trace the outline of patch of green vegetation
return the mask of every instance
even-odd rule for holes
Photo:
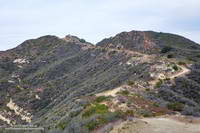
[[[165,115],[167,112],[163,110],[162,111],[154,112],[153,111],[153,115],[154,117],[159,116]]]
[[[130,86],[132,86],[136,84],[134,83],[136,82],[132,81],[129,80],[127,84]]]
[[[188,56],[187,58],[186,56],[187,60],[191,61],[195,61],[193,58]]]
[[[184,107],[184,104],[183,104],[179,102],[172,102],[174,103],[169,103],[167,104],[167,108],[174,111],[182,111]]]
[[[146,88],[145,91],[150,91],[150,89],[148,88]]]
[[[199,54],[195,56],[198,58],[200,58],[200,54]]]
[[[16,86],[16,87],[20,92],[20,90],[24,90],[24,88],[19,85]]]
[[[68,123],[69,122],[62,122],[58,124],[57,127],[58,128],[61,130],[64,130]]]
[[[175,71],[179,71],[177,70],[179,69],[177,65],[173,65],[172,69],[173,68]]]
[[[182,61],[180,61],[179,60],[178,65],[186,65],[186,63]]]
[[[153,105],[155,107],[160,107],[160,105],[159,104],[154,102]]]
[[[97,118],[93,119],[86,124],[86,129],[87,127],[89,131],[92,131],[98,127],[102,126],[110,122],[112,122],[120,119],[124,117],[124,113],[116,111],[117,112],[107,112],[109,113],[99,115]]]
[[[134,110],[127,110],[125,113],[126,116],[134,116],[136,114]]]
[[[143,116],[144,117],[152,117],[153,115],[153,113],[149,110],[143,109],[141,109],[137,111],[138,114]]]
[[[130,94],[131,93],[127,90],[122,90],[124,91],[120,91],[120,95],[121,94],[126,96]]]
[[[172,47],[168,46],[166,46],[161,49],[161,53],[167,53],[172,50]]]
[[[95,96],[95,94],[90,94],[87,96]]]
[[[172,80],[168,77],[167,77],[163,80],[168,81]]]
[[[83,39],[78,40],[82,43],[86,43],[87,42]]]
[[[104,117],[100,117],[96,119],[89,122],[86,126],[89,130],[89,131],[93,131],[96,127],[106,124],[108,122]]]
[[[96,103],[100,103],[109,99],[109,97],[105,96],[100,96],[96,98],[95,101]]]
[[[133,103],[131,98],[129,98],[127,102],[128,107],[129,106]]]
[[[109,112],[108,109],[108,107],[106,105],[102,104],[91,104],[90,106],[86,108],[86,109],[82,115],[82,117],[88,117],[94,114],[104,114]]]
[[[1,106],[0,109],[0,111],[5,111],[3,110],[10,111],[11,111],[10,108],[9,108],[6,106]]]
[[[168,53],[167,58],[173,58],[175,56],[173,54],[169,54]]]
[[[160,80],[155,84],[155,88],[160,88],[163,83],[163,80],[162,79],[158,79]]]

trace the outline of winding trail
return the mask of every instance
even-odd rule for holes
[[[172,75],[168,76],[168,78],[173,79],[177,77],[183,76],[191,72],[191,70],[185,67],[178,65],[176,65],[182,69],[181,71]],[[156,79],[149,82],[152,86],[153,86],[157,85],[156,84],[159,80],[160,79]]]
[[[177,66],[179,67],[183,70],[181,72],[170,76],[169,78],[174,79],[175,77],[179,77],[187,74],[190,73],[190,69],[187,68],[179,65]]]

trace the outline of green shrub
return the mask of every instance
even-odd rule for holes
[[[156,88],[160,88],[163,83],[163,81],[164,80],[160,79],[159,80],[155,85]]]
[[[86,127],[90,130],[88,131],[92,131],[98,127],[102,126],[110,122],[111,122],[121,119],[119,118],[123,118],[124,114],[123,116],[122,112],[108,112],[108,113],[100,115],[96,118],[90,121],[86,124]]]
[[[137,112],[140,116],[141,115],[144,117],[149,117],[153,116],[153,113],[149,110],[141,109]]]
[[[123,95],[128,95],[130,92],[128,90],[124,90],[119,93]]]
[[[100,96],[96,98],[95,101],[95,102],[100,103],[109,99],[109,97],[104,96]]]
[[[187,60],[192,61],[196,61],[191,57],[187,57]]]
[[[94,120],[92,121],[91,121],[85,126],[87,127],[89,131],[93,131],[99,124],[98,121]]]
[[[161,49],[161,53],[166,53],[172,50],[173,49],[169,46],[166,46]]]
[[[135,114],[136,113],[132,110],[128,110],[125,112],[126,116],[134,116]]]
[[[175,57],[171,54],[167,55],[167,58],[171,58]]]
[[[135,82],[133,81],[128,81],[127,85],[128,84],[130,86],[136,85],[135,84]]]
[[[178,65],[186,65],[186,63],[181,61],[180,62],[179,60]]]
[[[93,131],[94,129],[107,123],[108,121],[102,116],[100,116],[100,117],[96,119],[89,122],[86,126],[89,130],[89,131]]]
[[[167,77],[163,80],[168,81],[172,80],[168,77]]]
[[[177,65],[175,65],[172,67],[175,71],[179,71],[177,70],[179,69]]]
[[[86,43],[87,42],[83,39],[80,39],[81,44],[82,43]]]
[[[62,122],[58,124],[57,127],[58,128],[61,130],[64,130],[68,123],[69,122]]]
[[[184,107],[184,104],[177,102],[173,102],[175,103],[169,103],[167,104],[167,108],[174,111],[182,111]]]
[[[150,91],[150,89],[148,88],[146,88],[145,91]]]
[[[154,108],[155,107],[159,107],[160,105],[157,103],[153,103]]]
[[[195,57],[200,58],[200,54],[199,54]]]
[[[94,114],[104,114],[109,112],[108,109],[108,107],[106,105],[102,104],[93,104],[95,105],[91,105],[87,108],[86,109],[82,115],[84,117],[88,117]]]

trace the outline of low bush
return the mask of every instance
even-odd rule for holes
[[[200,54],[199,54],[195,57],[200,58]]]
[[[179,60],[178,65],[186,65],[186,63],[181,61],[180,62]]]
[[[100,103],[109,99],[109,97],[104,96],[100,96],[96,98],[95,101],[95,102]]]
[[[150,89],[148,88],[146,88],[145,91],[150,91]]]
[[[108,122],[106,120],[106,119],[99,117],[101,118],[98,118],[95,120],[89,122],[86,126],[87,127],[89,131],[93,131],[96,127],[103,125]]]
[[[102,104],[93,104],[95,105],[91,105],[88,107],[86,109],[82,115],[84,117],[88,117],[94,114],[104,114],[109,112],[108,109],[108,107],[106,105]]]
[[[173,49],[169,46],[166,46],[161,49],[161,53],[166,53],[172,50]]]
[[[105,114],[103,114],[98,116],[97,118],[93,119],[86,124],[86,128],[87,127],[89,131],[92,131],[98,127],[102,126],[110,122],[116,121],[117,120],[123,117],[122,113],[120,112],[109,112]]]
[[[129,80],[127,84],[130,86],[132,86],[136,84],[134,83],[136,82],[132,81]]]
[[[168,81],[172,80],[168,77],[167,77],[163,80]]]
[[[128,95],[130,92],[128,90],[124,90],[119,93],[123,95]]]
[[[163,80],[159,79],[159,81],[155,84],[155,88],[160,88],[163,83]]]
[[[141,109],[137,112],[140,116],[141,115],[144,117],[152,117],[153,115],[153,113],[151,111],[143,109]]]
[[[131,110],[127,110],[125,113],[126,116],[134,116],[135,115],[135,111]]]
[[[184,107],[184,104],[177,102],[172,102],[174,103],[169,103],[167,104],[167,108],[174,111],[182,111]]]
[[[157,103],[153,103],[154,108],[155,107],[159,107],[160,105]]]
[[[87,42],[83,39],[80,39],[81,44],[82,43],[86,43]]]
[[[168,57],[166,58],[173,58],[175,56],[171,54],[170,54],[166,56]]]
[[[179,69],[177,65],[175,65],[172,67],[175,71],[179,71],[177,70]]]
[[[62,122],[58,124],[57,127],[58,129],[63,130],[64,130],[68,123],[69,122]]]

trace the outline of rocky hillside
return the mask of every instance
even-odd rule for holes
[[[100,132],[106,132],[111,131],[116,122],[122,122],[133,117],[139,118],[141,117],[160,116],[168,114],[175,114],[180,113],[184,115],[200,116],[200,46],[192,41],[180,36],[166,33],[160,33],[149,31],[132,31],[120,33],[114,37],[103,40],[95,45],[87,42],[83,39],[69,35],[64,38],[59,38],[55,36],[45,36],[35,39],[27,40],[17,47],[7,51],[0,51],[0,125],[7,125],[12,126],[22,124],[33,124],[41,127],[45,127],[46,132],[77,133]]]

